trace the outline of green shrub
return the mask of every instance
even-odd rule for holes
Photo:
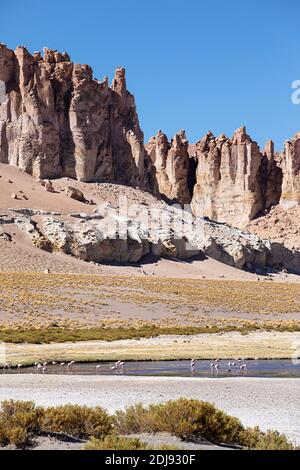
[[[115,425],[117,430],[122,434],[144,432],[154,432],[165,431],[184,439],[193,439],[202,437],[212,441],[218,442],[231,443],[236,442],[243,428],[239,420],[215,408],[212,404],[196,400],[182,399],[170,401],[164,404],[154,405],[144,408],[141,404],[129,407],[124,411],[117,411],[115,415]]]
[[[30,434],[26,431],[26,429],[20,426],[15,426],[15,427],[8,428],[6,433],[9,444],[13,444],[17,447],[25,447],[31,443],[31,438]]]
[[[94,437],[101,438],[105,437],[112,432],[112,419],[102,407],[91,407],[75,405],[61,405],[63,406],[50,407],[45,410],[41,420],[40,419],[41,430],[45,432],[62,432],[78,438],[88,438],[92,436]]]
[[[39,421],[42,415],[42,408],[36,408],[33,402],[7,400],[2,402],[0,413],[0,445],[14,444],[19,447],[28,445],[30,442],[33,435],[39,431]]]
[[[261,431],[258,427],[253,428],[248,428],[242,431],[240,434],[239,440],[241,444],[249,449],[258,450],[294,450],[295,448],[293,444],[288,440],[286,436],[276,431],[272,431],[270,430],[265,433]]]
[[[100,439],[93,438],[85,445],[84,450],[143,450],[147,449],[147,445],[136,438],[130,438],[114,436],[108,436],[102,440]]]
[[[114,424],[117,431],[121,434],[134,434],[142,432],[156,432],[160,430],[156,425],[155,421],[151,419],[152,417],[150,409],[153,407],[150,404],[149,408],[145,408],[140,402],[138,404],[126,407],[125,411],[121,410],[116,411],[114,418]]]
[[[143,442],[138,438],[134,438],[118,436],[108,436],[102,440],[100,439],[93,438],[84,446],[84,450],[181,450],[176,447],[169,445],[163,445],[156,447],[150,446]]]

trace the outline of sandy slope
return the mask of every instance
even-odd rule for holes
[[[0,375],[0,401],[8,398],[34,400],[37,404],[46,406],[69,403],[87,404],[91,406],[100,405],[104,407],[110,412],[138,402],[146,404],[162,402],[181,397],[199,399],[213,402],[216,406],[241,419],[242,423],[247,426],[259,425],[263,430],[273,428],[285,434],[300,444],[300,379],[239,378],[217,379],[193,378],[119,377],[57,376],[15,375]]]
[[[204,276],[213,279],[224,278],[242,280],[240,279],[251,280],[264,279],[264,277],[238,270],[211,259],[186,261],[170,260],[146,260],[141,264],[129,266],[97,265],[81,261],[62,254],[49,254],[32,246],[31,242],[14,226],[5,225],[4,229],[13,237],[11,243],[0,240],[0,271],[43,271],[48,268],[51,272],[108,274],[137,275],[153,275],[167,277],[190,278],[200,278]],[[138,202],[157,206],[160,202],[148,193],[137,189],[115,184],[107,184],[85,183],[65,178],[53,180],[53,185],[56,191],[55,193],[46,192],[44,188],[36,179],[14,167],[0,163],[0,213],[6,213],[8,208],[24,208],[41,209],[51,211],[60,211],[65,215],[74,212],[92,213],[94,208],[106,202],[116,204],[120,196],[126,196],[129,204]],[[92,199],[96,205],[89,205],[70,199],[63,191],[69,185],[78,188],[82,191],[87,199]],[[300,282],[300,276],[280,274],[272,276],[277,280]],[[10,198],[13,193],[17,195],[18,199]]]

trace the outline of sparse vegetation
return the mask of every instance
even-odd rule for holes
[[[196,400],[180,399],[162,404],[145,407],[141,404],[128,407],[125,411],[120,410],[115,413],[114,422],[116,429],[120,434],[124,434],[148,432],[157,432],[166,431],[183,439],[190,440],[204,438],[212,442],[216,443],[239,444],[245,448],[259,450],[269,449],[278,450],[292,450],[294,447],[285,436],[275,431],[269,431],[265,434],[257,428],[252,428],[245,429],[237,418],[231,416],[219,410],[209,403]]]
[[[62,331],[66,330],[65,336],[71,340],[96,339],[135,337],[133,330],[140,330],[140,337],[150,334],[148,328],[152,328],[154,335],[165,330],[168,334],[175,329],[194,329],[198,332],[239,331],[246,333],[255,329],[262,329],[282,331],[300,331],[300,320],[290,316],[300,312],[300,292],[297,284],[288,283],[217,280],[200,279],[196,280],[133,276],[101,276],[84,274],[80,275],[29,273],[0,273],[0,310],[2,314],[2,330],[0,339],[10,341],[49,341],[64,340]],[[25,331],[34,328],[41,331],[33,333],[33,339],[25,336]],[[132,316],[128,316],[128,311],[133,311]]]
[[[102,440],[93,438],[84,446],[84,450],[182,450],[178,447],[167,445],[161,445],[156,447],[148,445],[137,438],[133,438],[120,436],[109,436]]]
[[[199,402],[198,400],[178,399],[180,400],[170,401],[164,404],[154,405],[145,408],[140,404],[132,406],[123,411],[117,411],[115,415],[115,424],[117,431],[123,434],[146,432],[156,432],[165,431],[184,439],[191,440],[201,437],[215,442],[232,443],[237,442],[240,432],[244,429],[238,419],[230,416],[215,408],[212,404],[205,402]]]
[[[10,400],[2,402],[0,412],[0,445],[5,446],[9,444],[24,448],[32,444],[35,436],[50,433],[61,433],[81,439],[90,439],[85,446],[85,450],[134,450],[151,449],[148,445],[137,438],[124,437],[124,434],[137,434],[147,432],[167,432],[184,440],[194,441],[203,438],[215,443],[239,444],[244,448],[256,450],[293,450],[294,447],[285,436],[275,431],[261,432],[258,427],[245,429],[237,418],[231,416],[219,410],[209,403],[196,400],[180,399],[162,404],[145,407],[141,404],[129,407],[124,411],[117,411],[114,416],[108,415],[106,411],[100,407],[91,407],[75,405],[66,405],[48,408],[36,407],[34,403]],[[163,445],[156,448],[161,450],[176,449],[172,446]]]
[[[259,329],[253,324],[253,328],[249,327],[244,327],[228,326],[194,327],[183,326],[181,327],[161,327],[150,324],[139,328],[132,327],[126,328],[99,328],[77,329],[51,328],[26,330],[22,329],[0,329],[0,341],[11,343],[25,343],[38,344],[61,343],[69,341],[80,341],[99,340],[112,341],[124,339],[130,339],[149,338],[164,335],[191,335],[205,333],[215,333],[235,331],[242,332],[255,330]]]
[[[84,447],[85,450],[145,450],[148,448],[147,445],[136,438],[130,438],[115,436],[109,436],[102,440],[94,438],[91,439]]]

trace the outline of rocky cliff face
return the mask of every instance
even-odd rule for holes
[[[181,131],[175,135],[170,144],[166,135],[159,131],[156,136],[151,139],[146,146],[146,148],[154,166],[158,185],[159,192],[171,200],[177,201],[181,204],[189,204],[191,200],[191,195],[188,186],[189,163],[188,142],[185,135],[185,131]]]
[[[8,163],[40,178],[53,178],[64,176],[87,182],[97,180],[121,183],[131,186],[140,186],[158,196],[158,191],[169,200],[191,205],[195,215],[243,228],[256,217],[264,214],[279,203],[284,207],[290,207],[300,203],[300,133],[287,141],[282,155],[274,152],[274,145],[270,140],[262,152],[243,127],[237,130],[231,139],[223,135],[216,137],[209,132],[194,145],[189,145],[184,131],[178,132],[171,141],[161,131],[144,146],[143,134],[140,128],[133,95],[128,92],[126,85],[125,70],[118,67],[110,87],[106,77],[101,82],[93,78],[91,66],[72,63],[67,53],[62,53],[45,48],[43,56],[38,52],[31,55],[23,45],[14,51],[0,43],[0,82],[1,86],[0,113],[0,162]]]
[[[236,226],[242,226],[248,221],[254,218],[263,208],[263,197],[259,179],[259,172],[261,161],[261,155],[258,147],[245,132],[245,128],[240,128],[234,134],[233,138],[229,139],[222,135],[216,139],[210,132],[200,141],[196,145],[196,157],[198,161],[197,171],[192,203],[194,215],[204,216],[217,221],[230,223]]]
[[[71,62],[68,54],[50,50],[45,48],[43,57],[38,53],[30,54],[25,47],[19,46],[14,52],[1,43],[0,48],[0,79],[5,85],[6,99],[0,106],[0,161],[17,166],[31,174],[43,178],[54,178],[60,176],[66,176],[84,181],[100,179],[147,187],[154,186],[151,164],[145,151],[143,141],[143,134],[140,128],[133,95],[127,91],[124,68],[117,69],[110,88],[106,77],[102,82],[93,78],[92,69],[87,65],[75,64]]]
[[[296,206],[300,203],[300,133],[298,133],[291,139],[286,141],[285,144],[284,150],[280,157],[280,166],[282,167],[284,178],[283,176],[282,192],[280,202],[283,206],[288,208]]]
[[[159,131],[157,135],[149,141],[146,147],[155,169],[160,193],[183,204],[190,204],[194,215],[240,227],[245,227],[248,222],[267,213],[274,206],[281,204],[288,207],[299,204],[300,198],[300,133],[286,143],[284,152],[280,154],[274,151],[274,145],[271,140],[267,142],[263,152],[246,132],[245,127],[240,127],[234,134],[232,138],[228,138],[223,134],[218,137],[209,132],[195,144],[188,144],[183,130],[169,143],[166,135]]]

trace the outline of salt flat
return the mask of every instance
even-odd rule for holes
[[[262,430],[275,429],[291,438],[295,443],[300,444],[300,380],[289,378],[284,379],[276,378],[204,378],[128,377],[83,376],[41,375],[22,374],[18,375],[4,375],[0,376],[0,400],[8,399],[33,400],[39,405],[48,406],[68,403],[95,406],[100,405],[104,407],[110,412],[140,402],[144,404],[156,403],[184,397],[210,401],[223,410],[239,418],[245,426],[260,426]]]

